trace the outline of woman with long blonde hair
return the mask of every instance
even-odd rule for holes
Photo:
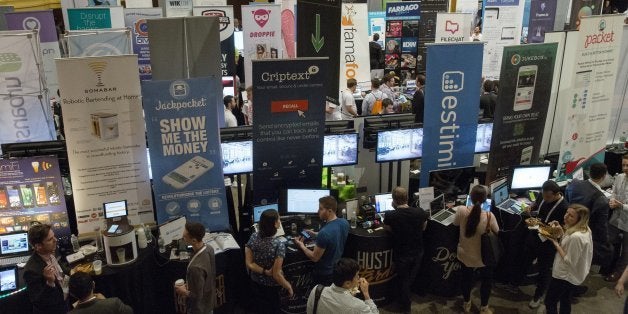
[[[570,204],[564,217],[564,233],[559,243],[556,239],[550,239],[556,248],[557,252],[555,256],[552,273],[552,279],[545,300],[546,310],[548,314],[558,313],[558,304],[560,301],[560,313],[571,313],[571,299],[574,289],[584,281],[589,272],[592,260],[593,252],[593,244],[591,232],[588,226],[589,218],[589,210],[585,206],[577,204]],[[554,226],[559,223],[554,221],[549,224]]]

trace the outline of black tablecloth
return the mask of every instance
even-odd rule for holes
[[[518,269],[523,257],[524,242],[528,231],[527,227],[521,215],[517,214],[513,214],[505,211],[494,208],[492,211],[496,218],[500,227],[499,238],[503,242],[504,251],[501,259],[495,270],[495,280],[499,282],[510,282],[513,275]]]
[[[283,313],[288,313],[293,314],[306,312],[307,299],[311,290],[314,285],[313,283],[312,274],[314,263],[306,257],[306,255],[297,247],[294,244],[288,243],[288,248],[286,252],[286,258],[284,259],[283,268],[284,276],[288,282],[290,282],[293,288],[294,294],[292,298],[288,298],[287,295],[282,295],[281,302],[281,309]]]

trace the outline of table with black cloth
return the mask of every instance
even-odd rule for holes
[[[286,254],[283,264],[283,271],[285,279],[292,284],[294,295],[290,299],[282,288],[281,297],[281,311],[284,313],[294,314],[306,312],[307,301],[310,292],[314,285],[312,275],[314,264],[297,246],[293,244],[291,239],[288,239]]]
[[[504,250],[501,260],[495,270],[495,281],[507,283],[512,281],[515,273],[520,267],[519,263],[521,263],[523,258],[524,242],[529,231],[522,215],[510,213],[496,208],[492,208],[492,212],[496,218],[500,228],[499,238],[502,242]]]

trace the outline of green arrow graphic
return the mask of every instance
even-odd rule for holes
[[[320,14],[316,14],[316,35],[312,34],[311,41],[316,52],[318,53],[323,46],[324,44],[324,37],[320,37]]]

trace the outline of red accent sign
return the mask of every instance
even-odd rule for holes
[[[298,110],[306,112],[308,109],[308,100],[286,100],[284,101],[271,101],[271,113],[296,112]]]

